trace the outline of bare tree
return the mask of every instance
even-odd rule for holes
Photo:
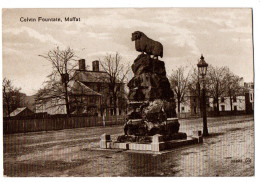
[[[208,95],[213,98],[213,102],[214,110],[215,111],[218,116],[219,114],[219,98],[224,96],[225,90],[226,92],[225,76],[228,71],[228,68],[226,67],[214,67],[210,65],[209,64],[207,76],[208,78],[206,82]]]
[[[169,79],[170,81],[171,86],[175,94],[176,94],[178,107],[178,113],[180,113],[180,105],[181,103],[185,103],[187,101],[187,97],[186,97],[189,93],[189,82],[190,74],[189,72],[186,76],[184,72],[185,71],[184,67],[180,67],[173,71],[173,72]]]
[[[69,90],[70,85],[69,84],[70,81],[73,80],[74,70],[75,66],[74,61],[76,61],[76,57],[74,51],[70,48],[64,49],[66,50],[60,50],[58,46],[57,48],[48,52],[47,54],[43,55],[38,55],[48,60],[52,65],[52,69],[53,67],[52,73],[48,76],[49,80],[46,82],[47,84],[45,88],[41,90],[40,89],[39,96],[40,96],[47,95],[44,93],[46,93],[52,98],[60,99],[64,99],[65,101],[66,108],[66,112],[68,116],[70,115]],[[61,104],[62,106],[62,103],[58,103]],[[40,99],[39,97],[37,98]]]
[[[11,81],[4,77],[2,85],[3,99],[3,109],[6,114],[10,117],[11,112],[16,109],[16,108],[21,107],[22,101],[22,94],[20,92],[21,88],[16,88],[12,85]]]
[[[236,97],[236,96],[240,94],[242,90],[242,87],[240,85],[241,78],[233,73],[228,69],[224,77],[226,89],[225,88],[225,92],[229,98],[230,102],[231,112],[233,111],[233,101]]]
[[[112,107],[114,111],[115,114],[116,112],[116,107],[117,109],[119,105],[120,106],[122,107],[122,103],[125,102],[124,89],[124,85],[126,77],[130,69],[130,67],[125,65],[126,64],[122,63],[122,57],[118,54],[120,53],[116,53],[115,56],[108,54],[105,56],[103,60],[99,60],[102,68],[107,74],[102,78],[104,83],[107,83],[108,88],[111,98],[110,107]]]

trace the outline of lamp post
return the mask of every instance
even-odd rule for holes
[[[206,95],[205,78],[206,74],[208,65],[205,61],[203,55],[201,55],[199,63],[197,64],[198,68],[198,74],[201,76],[203,84],[202,102],[203,112],[202,110],[203,114],[203,136],[208,136],[207,120],[206,105]]]

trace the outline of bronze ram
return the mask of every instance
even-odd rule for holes
[[[155,41],[147,37],[144,33],[139,31],[134,31],[136,32],[132,33],[132,41],[135,41],[135,45],[136,51],[142,52],[143,55],[144,51],[146,54],[151,55],[152,55],[158,59],[158,56],[163,57],[163,47],[161,43],[157,41]]]

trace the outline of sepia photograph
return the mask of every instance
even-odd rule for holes
[[[2,77],[3,177],[10,177],[219,177],[255,177],[255,126],[254,117],[255,103],[254,84],[254,62],[253,7],[191,7],[162,7],[120,8],[2,8]]]

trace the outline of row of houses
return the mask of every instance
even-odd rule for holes
[[[244,92],[237,96],[235,96],[231,98],[227,96],[221,97],[218,99],[219,109],[220,112],[232,111],[236,112],[237,111],[243,111],[247,113],[253,113],[254,109],[254,83],[250,82],[251,83],[244,83]],[[192,92],[187,96],[186,97],[186,101],[181,103],[180,106],[180,111],[179,116],[182,117],[196,116],[200,116],[201,112],[200,111],[200,104],[198,96],[194,95]],[[217,104],[213,102],[213,98],[208,98],[207,101],[207,111],[209,112],[213,112]]]

